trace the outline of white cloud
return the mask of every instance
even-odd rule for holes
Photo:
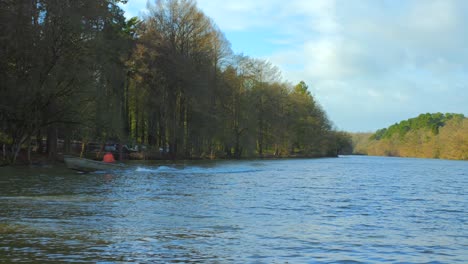
[[[303,35],[313,35],[305,41],[302,50],[295,50],[297,58],[302,58],[304,65],[302,73],[294,72],[290,75],[286,69],[285,76],[296,76],[311,83],[319,100],[339,127],[351,130],[363,130],[380,128],[423,112],[452,111],[468,114],[468,84],[468,48],[464,47],[468,43],[467,18],[467,2],[457,1],[413,1],[389,11],[386,6],[374,1],[360,1],[358,6],[354,1],[340,1],[325,15],[306,17],[308,21],[319,21],[319,25],[333,21],[338,24],[325,30],[321,27],[316,28],[314,32],[304,28]],[[356,126],[357,119],[369,120],[369,124]],[[359,13],[365,10],[371,13]],[[285,54],[292,52],[284,50]],[[282,57],[276,55],[272,58]]]
[[[311,1],[297,0],[293,0],[290,5],[289,12],[296,13],[304,16],[308,18],[308,23],[311,28],[318,32],[328,34],[332,34],[336,33],[341,29],[341,25],[338,23],[336,15],[336,1],[332,0],[319,0]]]
[[[452,29],[456,29],[460,20],[459,15],[462,15],[457,8],[457,2],[448,0],[433,0],[422,3],[415,3],[411,8],[409,16],[409,25],[412,30],[425,33],[442,33]]]
[[[274,8],[281,4],[281,1],[275,0],[270,1],[266,0],[259,0],[255,1],[247,0],[239,0],[235,1],[231,0],[224,1],[202,0],[198,1],[198,6],[202,8],[204,12],[214,20],[222,30],[227,31],[233,30],[236,31],[240,31],[253,28],[261,28],[270,25],[272,19],[271,14],[274,13]]]
[[[127,4],[120,4],[121,7],[125,10],[127,18],[128,17],[136,17],[140,16],[146,11],[146,7],[148,0],[128,0]],[[152,3],[155,1],[151,0],[148,2]]]

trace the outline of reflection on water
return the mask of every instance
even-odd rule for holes
[[[0,168],[0,262],[34,261],[39,262],[211,262],[260,263],[309,262],[317,263],[344,262],[468,263],[468,232],[466,227],[468,215],[468,162],[433,160],[365,157],[344,157],[335,159],[183,163],[174,165],[135,164],[124,170],[109,173],[77,174],[64,168],[18,169]]]

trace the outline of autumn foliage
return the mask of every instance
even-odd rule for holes
[[[422,114],[416,118],[409,119],[393,125],[388,128],[382,129],[373,134],[353,134],[354,153],[382,156],[417,157],[426,158],[454,159],[459,160],[468,160],[468,119],[460,114],[445,114],[438,113],[434,114]]]

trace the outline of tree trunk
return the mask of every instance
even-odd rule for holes
[[[239,159],[241,157],[240,148],[240,132],[236,131],[235,138],[235,154],[234,154],[236,159]]]
[[[131,122],[129,106],[129,97],[130,77],[130,71],[128,71],[126,76],[125,91],[124,98],[125,96],[123,107],[123,114],[125,137],[128,138],[129,134],[130,136],[131,128]]]
[[[124,160],[123,157],[123,146],[120,142],[118,145],[119,157],[119,161],[123,161]]]
[[[36,136],[37,152],[38,153],[42,155],[44,151],[44,147],[42,135],[40,128],[37,132]]]
[[[12,156],[13,154],[11,161],[12,164],[15,164],[19,153],[21,148],[21,144],[15,143],[12,146]]]
[[[27,137],[26,135],[22,136],[18,136],[17,138],[13,138],[13,142],[11,147],[11,151],[10,158],[7,159],[12,163],[10,164],[15,164],[18,156],[20,152],[22,144],[26,141]]]
[[[31,136],[29,136],[27,140],[27,161],[30,166],[32,164],[31,155]]]
[[[87,145],[86,141],[83,140],[82,142],[81,149],[80,158],[83,158],[84,155],[86,150],[86,145]]]
[[[148,144],[153,147],[157,145],[158,145],[157,138],[157,134],[158,130],[157,127],[158,121],[156,117],[158,116],[158,113],[154,113],[154,112],[149,114],[148,124],[147,139]]]
[[[65,130],[64,141],[64,153],[67,154],[71,153],[71,140],[70,133],[71,135],[71,130],[69,126],[66,126]]]
[[[139,130],[139,111],[138,102],[136,102],[135,119],[135,126],[134,137],[138,144]]]
[[[140,141],[142,145],[145,144],[145,133],[147,133],[146,129],[145,128],[145,113],[143,112],[141,112],[140,125],[141,125],[140,130],[141,138],[140,136]]]
[[[57,140],[58,138],[57,129],[55,125],[52,125],[47,128],[47,152],[49,160],[50,161],[54,162],[57,156]]]
[[[162,122],[164,121],[162,120],[164,119],[160,118],[159,129],[159,145],[162,147],[164,155],[166,152],[167,154],[167,144],[166,135],[166,131],[165,127]]]

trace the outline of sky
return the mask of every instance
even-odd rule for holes
[[[468,115],[468,1],[463,0],[256,0],[197,0],[198,7],[215,22],[230,42],[234,52],[270,61],[281,69],[284,80],[295,84],[302,80],[307,83],[312,94],[325,110],[337,129],[353,132],[370,132],[416,116],[422,113],[450,112]],[[130,0],[123,7],[128,17],[143,15],[148,0]]]

